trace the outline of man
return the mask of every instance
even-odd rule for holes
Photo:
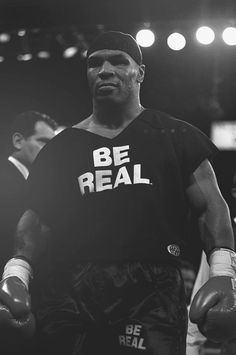
[[[184,255],[191,240],[187,223],[190,209],[198,216],[202,240],[211,265],[213,275],[207,288],[203,287],[192,308],[192,320],[198,323],[204,333],[208,333],[208,325],[211,324],[210,335],[218,334],[220,326],[218,306],[224,301],[221,313],[226,318],[228,298],[234,294],[231,284],[234,274],[231,259],[234,255],[234,244],[228,209],[221,195],[209,160],[216,149],[208,138],[197,129],[186,123],[159,112],[141,107],[139,94],[145,71],[140,49],[133,37],[127,34],[112,31],[100,35],[87,51],[87,74],[93,102],[93,112],[88,118],[71,128],[66,129],[48,144],[38,157],[29,178],[30,196],[27,209],[18,223],[14,256],[6,265],[0,287],[0,300],[5,308],[3,327],[9,326],[27,336],[33,335],[34,318],[30,308],[29,286],[33,275],[38,269],[37,264],[43,252],[49,263],[47,277],[43,280],[36,317],[38,325],[40,351],[44,354],[139,354],[184,355],[185,351],[187,316],[183,282],[177,265],[180,253]],[[226,321],[221,336],[230,336],[229,328],[233,321]],[[220,296],[212,304],[212,290]],[[220,264],[223,276],[219,276],[216,264]]]
[[[26,207],[27,185],[27,179],[32,165],[39,152],[49,140],[55,136],[55,130],[57,127],[57,123],[47,115],[36,111],[26,111],[18,115],[9,127],[5,155],[1,160],[0,181],[0,209],[1,213],[0,218],[0,264],[1,274],[3,273],[3,269],[6,262],[12,254],[14,237],[13,237],[16,226],[19,219]],[[8,345],[4,352],[5,355],[9,354],[14,355],[18,354],[17,349],[19,344],[15,344],[11,336],[9,338],[1,333],[0,342]],[[23,340],[19,353],[32,354],[31,343],[26,345]]]
[[[0,222],[0,256],[1,274],[3,271],[3,267],[11,255],[13,248],[13,232],[19,219],[26,207],[26,182],[32,163],[43,146],[55,135],[54,131],[57,125],[55,121],[46,115],[35,111],[27,111],[18,115],[9,128],[8,135],[7,152],[11,155],[2,158],[0,174],[0,209],[1,213]]]

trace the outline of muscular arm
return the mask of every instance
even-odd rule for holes
[[[15,234],[14,251],[14,257],[23,257],[30,262],[31,266],[37,263],[40,257],[45,250],[47,241],[50,234],[50,228],[41,222],[39,217],[35,211],[31,210],[27,210],[22,216],[18,222]]]
[[[204,160],[191,176],[190,178],[189,185],[186,191],[188,199],[192,208],[194,209],[198,216],[198,219],[201,237],[207,254],[216,247],[224,247],[234,249],[234,240],[230,217],[229,209],[220,192],[214,172],[212,167],[208,160]]]

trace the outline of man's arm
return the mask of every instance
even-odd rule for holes
[[[14,257],[19,258],[23,258],[27,260],[31,265],[35,265],[39,260],[42,254],[46,248],[47,241],[50,235],[50,228],[46,225],[42,223],[37,213],[32,210],[27,210],[22,216],[19,221],[16,228],[14,246]]]
[[[23,215],[18,223],[15,236],[15,249],[13,258],[8,261],[4,269],[2,280],[0,283],[0,331],[5,332],[9,332],[9,334],[13,334],[17,333],[23,337],[29,337],[33,336],[35,329],[35,322],[34,317],[31,311],[31,299],[28,291],[30,279],[33,277],[33,266],[39,261],[40,257],[45,249],[45,245],[50,232],[49,228],[41,223],[37,214],[31,210],[27,210]]]
[[[230,216],[229,209],[220,191],[212,166],[208,160],[204,160],[191,176],[186,193],[191,206],[194,209],[198,216],[199,226],[201,238],[207,255],[215,248],[222,247],[234,250],[234,240]]]
[[[235,271],[236,261],[236,255],[234,251],[234,240],[230,217],[229,209],[220,192],[215,176],[214,172],[209,162],[206,159],[196,170],[191,177],[187,193],[191,205],[197,212],[199,217],[200,233],[208,259],[209,267],[209,279],[199,290],[193,299],[190,309],[190,319],[193,323],[197,323],[199,330],[209,339],[216,342],[223,342],[232,339],[236,337],[236,330],[235,326],[236,318],[236,275]]]

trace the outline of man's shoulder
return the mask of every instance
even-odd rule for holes
[[[42,153],[49,152],[58,152],[58,153],[62,150],[66,150],[66,149],[70,144],[73,140],[73,137],[75,129],[71,127],[67,127],[50,140],[41,150],[39,154],[40,155],[42,155]]]
[[[54,167],[58,164],[65,163],[66,160],[69,164],[71,160],[71,156],[75,148],[75,144],[78,140],[77,133],[77,129],[69,127],[62,131],[50,140],[41,150],[35,160],[33,165],[34,171],[36,165],[40,170],[40,167],[44,169],[45,168]]]
[[[194,127],[185,121],[175,117],[168,113],[154,109],[146,109],[142,118],[147,123],[158,129],[186,129],[189,127]]]
[[[20,190],[23,194],[23,189],[25,188],[26,182],[26,181],[23,176],[15,166],[6,158],[2,159],[0,159],[0,192],[1,198],[4,194],[4,196],[8,196],[15,193],[15,191],[16,191]]]
[[[15,176],[21,175],[18,170],[13,163],[10,162],[7,157],[3,157],[1,158],[0,159],[0,177]],[[23,176],[22,177],[23,179]]]

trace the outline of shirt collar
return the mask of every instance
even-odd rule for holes
[[[25,179],[27,179],[29,174],[29,171],[25,165],[24,165],[18,160],[12,156],[9,156],[8,159],[14,166],[18,169]]]

